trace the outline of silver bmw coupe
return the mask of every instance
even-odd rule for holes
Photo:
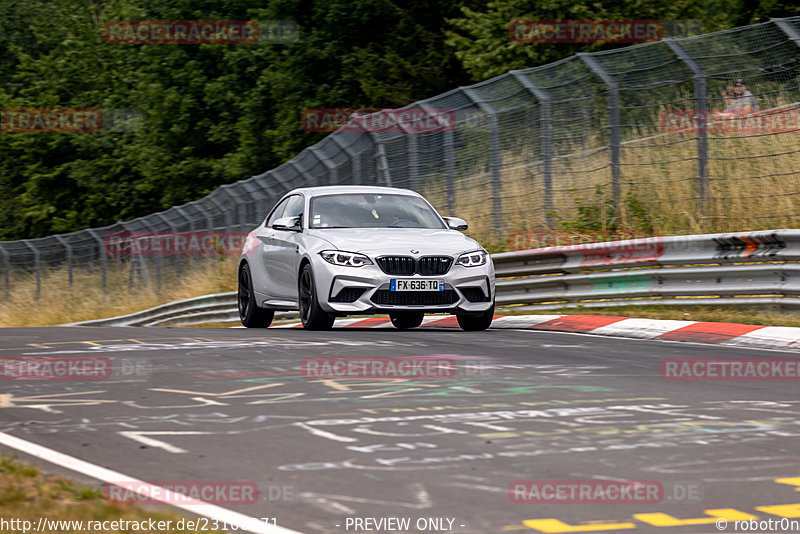
[[[262,224],[249,234],[245,242],[238,269],[238,305],[242,324],[247,327],[265,327],[271,324],[275,310],[298,310],[305,329],[330,330],[336,317],[351,315],[388,314],[394,326],[400,329],[415,328],[421,324],[425,313],[455,313],[462,330],[486,330],[493,320],[495,288],[494,267],[489,255],[479,243],[460,232],[467,229],[466,221],[453,217],[441,217],[422,196],[410,190],[384,187],[348,186],[330,186],[296,189],[286,194],[275,206]]]

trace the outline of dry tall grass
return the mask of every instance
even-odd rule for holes
[[[620,159],[622,197],[619,220],[615,222],[611,186],[612,178],[609,149],[596,138],[587,137],[585,147],[574,147],[572,156],[555,158],[553,162],[552,228],[598,231],[646,232],[656,235],[668,235],[757,230],[797,226],[800,219],[800,130],[764,135],[708,132],[708,184],[705,202],[701,204],[698,192],[697,133],[666,133],[650,128],[639,131],[640,139],[623,142]],[[458,169],[454,214],[469,220],[472,236],[498,250],[503,250],[509,233],[520,230],[544,230],[548,228],[544,199],[543,173],[540,158],[533,147],[508,150],[501,154],[502,232],[494,229],[492,176],[487,155],[482,161],[473,161],[470,169]],[[440,176],[422,180],[424,193],[438,209],[447,212],[446,188]]]
[[[0,303],[0,326],[48,326],[121,315],[135,312],[165,303],[206,294],[236,290],[236,270],[238,257],[226,256],[217,258],[187,261],[180,276],[175,273],[164,273],[164,281],[160,293],[153,279],[148,286],[137,279],[131,284],[130,269],[125,265],[110,267],[107,276],[107,293],[103,293],[100,272],[96,270],[75,269],[73,275],[73,287],[69,288],[66,270],[62,268],[42,272],[41,295],[37,301],[35,278],[31,275],[14,276],[11,294]]]

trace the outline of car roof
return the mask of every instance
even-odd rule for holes
[[[323,186],[300,188],[294,190],[286,194],[293,194],[302,193],[308,196],[319,196],[335,194],[357,193],[388,194],[392,193],[397,194],[401,194],[417,196],[422,196],[417,193],[408,189],[377,186],[345,185],[339,185],[337,186]]]

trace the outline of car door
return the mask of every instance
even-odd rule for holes
[[[271,240],[269,254],[265,254],[266,268],[273,285],[270,289],[270,293],[280,299],[296,301],[298,296],[297,281],[297,272],[299,257],[299,243],[303,236],[302,231],[272,229]],[[280,218],[293,217],[299,217],[302,229],[305,203],[305,198],[301,195],[292,195],[288,200]]]
[[[281,200],[272,211],[261,226],[254,231],[255,236],[258,240],[258,249],[250,264],[253,282],[253,288],[259,303],[263,301],[277,296],[274,291],[277,284],[272,278],[273,274],[269,268],[268,258],[274,251],[274,235],[275,231],[272,227],[273,222],[281,217],[291,197],[287,197]]]

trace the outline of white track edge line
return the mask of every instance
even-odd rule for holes
[[[233,526],[237,526],[239,530],[261,534],[304,534],[299,532],[275,525],[271,525],[259,519],[215,505],[199,501],[203,504],[182,504],[171,502],[178,495],[169,490],[85,461],[0,431],[0,444],[54,464],[110,484],[121,483],[131,484],[134,488],[126,487],[126,490],[132,490],[150,500],[156,500],[177,508]],[[138,490],[139,486],[159,489],[146,494]]]

